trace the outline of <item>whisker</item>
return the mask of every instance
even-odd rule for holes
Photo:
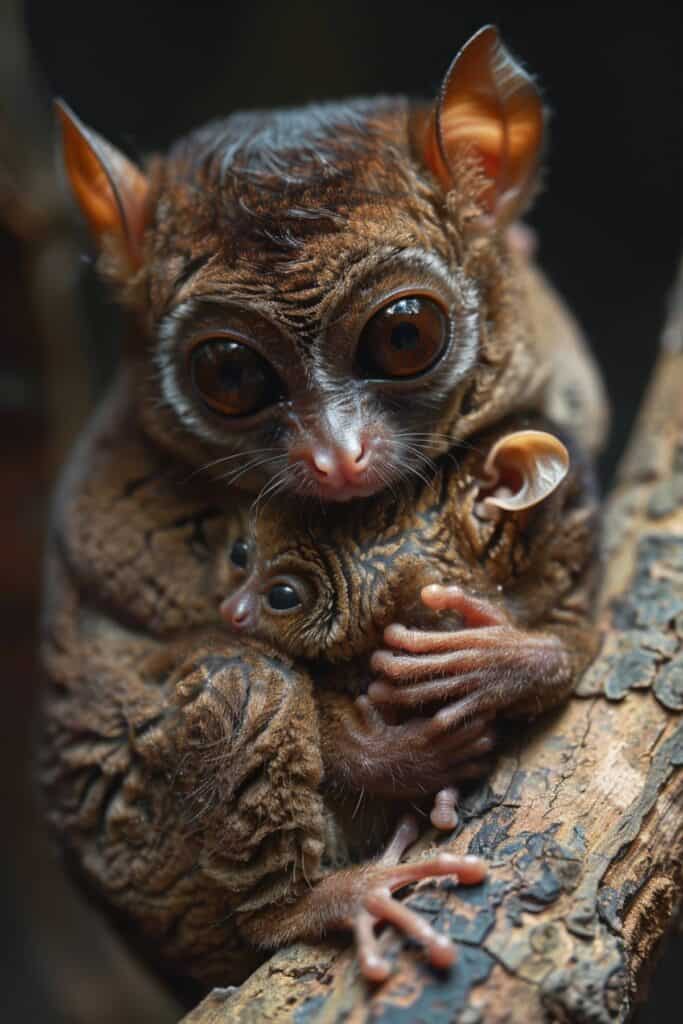
[[[250,511],[256,520],[265,506],[266,500],[274,496],[280,489],[291,469],[289,462],[265,484],[250,507]]]
[[[226,456],[222,456],[195,469],[189,474],[187,478],[181,481],[181,486],[188,483],[200,474],[212,468],[239,458],[248,458],[274,452],[281,451],[277,448],[263,448],[255,450],[233,453]]]
[[[267,465],[280,460],[284,456],[280,453],[277,455],[262,459],[256,458],[237,468],[237,470],[233,470],[228,473],[214,478],[217,481],[223,481],[229,485],[233,484],[243,476]]]

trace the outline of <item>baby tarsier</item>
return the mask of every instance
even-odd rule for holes
[[[510,430],[509,422],[477,438],[477,447],[441,460],[435,473],[410,490],[325,515],[304,512],[294,503],[263,509],[253,521],[247,501],[229,536],[226,582],[230,592],[220,609],[227,624],[310,662],[314,678],[324,688],[319,697],[325,779],[340,789],[414,798],[448,783],[448,751],[462,778],[464,766],[491,749],[491,735],[486,723],[497,710],[535,714],[561,700],[595,652],[596,632],[591,620],[597,529],[595,491],[588,466],[580,460],[571,467],[568,450],[556,436],[537,429]],[[439,793],[431,816],[434,826],[453,829],[455,792],[450,786]],[[433,718],[388,723],[373,707],[405,713],[436,706]],[[384,636],[401,653],[374,652]],[[372,680],[373,672],[387,675],[395,685]],[[407,628],[395,622],[401,616],[422,628]],[[456,728],[468,722],[468,742]],[[347,693],[362,694],[352,705]],[[537,685],[542,671],[548,685]]]
[[[234,115],[191,133],[141,169],[58,105],[68,179],[100,250],[100,267],[129,314],[121,371],[74,452],[59,489],[48,554],[43,654],[49,681],[43,711],[42,775],[51,825],[75,874],[158,968],[211,985],[240,981],[270,947],[338,927],[355,927],[365,974],[380,979],[389,971],[374,941],[373,922],[380,917],[423,942],[433,963],[451,963],[453,947],[390,892],[420,878],[448,874],[472,884],[486,871],[480,860],[443,854],[397,863],[416,835],[414,820],[401,818],[400,797],[434,794],[481,769],[493,740],[490,722],[500,711],[544,708],[564,697],[587,647],[579,638],[585,613],[579,544],[555,556],[555,540],[576,521],[573,492],[565,489],[553,521],[554,494],[535,511],[490,520],[469,505],[471,462],[482,433],[526,412],[548,417],[561,429],[575,425],[579,445],[592,455],[603,437],[606,403],[591,359],[573,320],[536,269],[517,219],[535,192],[545,119],[537,88],[487,26],[453,60],[433,105],[388,97]],[[224,552],[245,493],[267,517],[281,515],[293,546],[303,534],[288,512],[293,496],[312,528],[311,559],[365,537],[355,607],[335,637],[304,628],[278,631],[278,645],[228,631],[218,609],[226,588]],[[334,762],[348,775],[339,784],[373,793],[394,835],[382,859],[352,865],[353,832],[329,779]],[[385,743],[392,772],[356,756],[364,730],[410,734],[411,786]],[[396,551],[384,577],[367,559],[395,533],[428,545],[430,522],[439,534],[437,549],[405,575]],[[548,543],[553,579],[532,577],[537,543]],[[358,655],[344,681],[316,659]],[[436,475],[444,482],[443,513],[432,492],[409,484]],[[442,607],[448,629],[432,629],[426,612]],[[447,452],[464,453],[461,473],[445,471]],[[371,647],[374,681],[358,705]],[[459,588],[421,591],[419,587],[433,579]],[[505,591],[514,564],[521,590]],[[518,472],[501,485],[519,492]],[[291,637],[297,660],[282,650]]]

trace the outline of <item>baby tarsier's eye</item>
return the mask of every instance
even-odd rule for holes
[[[266,594],[266,600],[271,610],[281,612],[287,612],[292,610],[301,606],[303,602],[302,597],[295,586],[290,583],[282,582],[276,582]]]
[[[364,375],[382,379],[405,378],[417,376],[431,367],[446,350],[449,335],[447,314],[435,301],[426,296],[412,295],[396,299],[374,314],[364,327],[360,337],[357,353],[358,367]]]
[[[284,395],[284,386],[270,364],[249,346],[226,337],[204,339],[190,353],[190,371],[194,386],[207,405],[224,416],[239,417],[251,415],[280,400]]]
[[[248,564],[248,544],[242,539],[240,538],[235,540],[230,551],[230,559],[234,566],[242,569],[246,569]]]

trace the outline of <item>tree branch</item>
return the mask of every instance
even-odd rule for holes
[[[561,1021],[601,1024],[624,1020],[645,987],[653,954],[677,913],[682,882],[683,796],[683,626],[683,267],[655,372],[608,508],[605,535],[606,574],[602,602],[603,652],[581,682],[576,697],[559,713],[527,728],[508,745],[493,776],[475,790],[461,808],[464,823],[447,848],[480,854],[491,861],[490,879],[480,887],[459,890],[449,883],[426,883],[406,898],[459,943],[459,962],[450,973],[438,977],[412,949],[388,931],[382,939],[397,968],[391,980],[373,989],[360,977],[351,951],[341,944],[298,945],[277,954],[235,991],[215,991],[185,1019],[185,1024],[231,1024],[295,1020],[300,1024],[413,1021],[506,1024]]]

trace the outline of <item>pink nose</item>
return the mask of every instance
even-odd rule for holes
[[[258,621],[258,608],[256,596],[249,591],[242,588],[223,601],[220,607],[220,613],[223,618],[230,628],[240,631],[254,628]]]
[[[315,444],[301,453],[301,457],[308,463],[317,481],[324,486],[334,488],[361,483],[367,472],[372,458],[370,447],[358,438],[349,444],[341,445],[333,444],[321,445]]]

